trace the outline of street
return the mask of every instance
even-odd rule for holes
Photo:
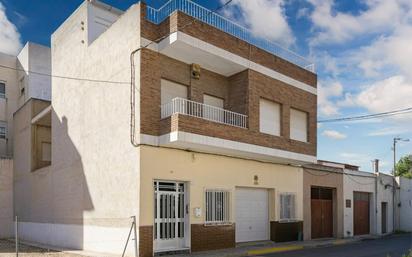
[[[286,257],[390,257],[401,257],[409,251],[412,247],[412,234],[406,234],[404,235],[396,235],[381,239],[363,241],[358,243],[328,247],[308,249],[303,250],[279,253],[264,255],[262,256],[279,257],[279,256]]]

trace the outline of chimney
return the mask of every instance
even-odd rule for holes
[[[376,159],[372,161],[373,163],[373,170],[375,174],[379,173],[379,159]]]

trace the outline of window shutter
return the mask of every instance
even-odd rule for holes
[[[260,132],[268,134],[275,135],[279,136],[280,134],[280,105],[274,102],[262,99],[260,99],[259,110],[259,116]]]
[[[307,131],[308,125],[308,120],[307,113],[295,109],[291,109],[290,112],[290,138],[296,140],[306,142],[308,141]]]

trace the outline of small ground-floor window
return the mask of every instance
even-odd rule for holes
[[[205,193],[206,213],[206,224],[226,224],[230,223],[230,191],[224,190],[211,190],[207,189]]]

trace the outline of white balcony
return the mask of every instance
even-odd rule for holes
[[[227,110],[213,106],[189,100],[181,98],[174,98],[172,101],[161,106],[161,118],[163,119],[171,116],[174,114],[181,114],[204,119],[210,121],[241,128],[247,128],[247,116],[243,114],[238,113]]]

